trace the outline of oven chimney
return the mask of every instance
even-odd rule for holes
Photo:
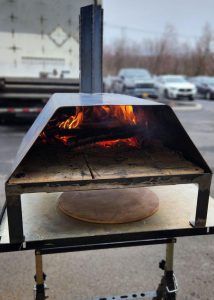
[[[103,89],[102,66],[103,44],[103,8],[99,5],[98,4],[86,6],[81,8],[80,15],[80,30],[79,28],[80,36],[80,92],[85,93],[102,93]]]

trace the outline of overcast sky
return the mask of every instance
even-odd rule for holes
[[[181,39],[194,42],[194,37],[200,35],[205,24],[208,23],[214,28],[214,0],[103,0],[104,12],[104,20],[105,24],[104,31],[104,39],[105,43],[110,43],[119,36],[124,35],[128,38],[131,38],[135,40],[141,40],[148,37],[158,37],[164,30],[166,24],[170,24],[174,25]],[[130,29],[120,28],[120,26],[130,28]],[[132,30],[131,28],[141,29],[139,30]]]

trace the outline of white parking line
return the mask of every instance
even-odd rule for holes
[[[175,111],[190,111],[201,110],[203,106],[201,104],[197,103],[194,105],[189,106],[185,105],[171,106],[171,108]]]

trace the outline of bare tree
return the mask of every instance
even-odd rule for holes
[[[196,40],[195,45],[187,42],[183,42],[179,41],[177,32],[172,25],[167,24],[161,37],[154,39],[145,39],[140,42],[134,42],[127,39],[124,35],[110,46],[104,48],[104,74],[116,74],[119,69],[126,67],[140,67],[149,69],[153,74],[164,74],[168,73],[179,74],[184,74],[190,76],[194,76],[203,74],[214,75],[214,38],[213,31],[210,25],[206,24],[203,29],[200,37]]]

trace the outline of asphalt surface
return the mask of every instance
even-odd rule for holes
[[[75,300],[86,299],[96,295],[121,294],[132,292],[156,289],[162,273],[158,268],[158,263],[164,256],[165,245],[152,246],[117,249],[50,255],[44,257],[44,269],[48,276],[47,281],[49,299]],[[214,280],[214,239],[211,235],[207,237],[197,237],[179,238],[175,250],[175,270],[179,283],[178,300],[213,300]],[[34,263],[34,251],[15,253],[6,253],[0,254],[0,300],[33,299],[33,288],[34,282],[33,277],[35,272]],[[212,170],[214,170],[214,101],[200,101],[196,103],[202,105],[201,109],[175,111],[179,118],[194,142],[208,163]],[[9,171],[19,145],[27,127],[20,124],[0,125],[0,207],[4,201],[3,183],[6,175]],[[214,198],[214,184],[212,184],[211,194]]]

